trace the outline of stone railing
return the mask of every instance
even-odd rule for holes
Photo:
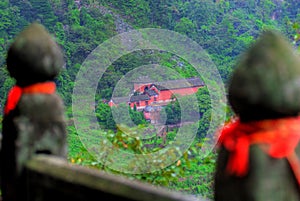
[[[64,160],[58,157],[46,155],[39,155],[28,161],[25,167],[24,181],[26,192],[26,200],[31,201],[43,201],[66,200],[79,201],[102,200],[120,200],[124,201],[128,200],[161,201],[188,201],[199,200],[192,196],[175,192],[162,188],[158,188],[151,185],[129,180],[125,178],[114,175],[111,175],[98,170],[77,165],[71,164]]]

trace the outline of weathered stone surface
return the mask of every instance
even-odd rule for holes
[[[118,200],[127,201],[131,200],[150,201],[194,201],[199,200],[192,196],[182,194],[165,189],[152,186],[151,185],[129,180],[125,178],[112,175],[97,170],[76,165],[70,164],[56,157],[44,156],[40,155],[29,161],[26,166],[26,177],[28,178],[26,185],[28,200],[33,201],[37,201],[70,200],[74,201],[99,200]]]
[[[10,75],[16,79],[16,84],[21,96],[20,99],[16,99],[17,103],[9,113],[5,113],[2,124],[2,132],[3,136],[0,155],[0,177],[3,201],[10,201],[23,200],[25,195],[24,186],[24,180],[22,172],[25,162],[35,155],[42,153],[50,154],[59,156],[63,158],[67,158],[66,141],[66,128],[63,102],[57,94],[53,93],[44,93],[45,88],[41,90],[42,83],[47,83],[55,78],[58,74],[63,64],[63,58],[62,53],[58,46],[50,35],[42,25],[33,23],[17,36],[9,49],[7,57],[7,67]],[[36,83],[41,84],[29,93],[23,93],[24,87],[37,86]],[[18,95],[13,94],[9,100],[14,100]],[[52,86],[56,86],[52,82]]]
[[[7,59],[7,67],[12,77],[16,78],[18,86],[22,86],[51,79],[58,75],[64,63],[63,55],[61,49],[56,43],[53,38],[41,24],[33,23],[26,28],[17,36],[12,44],[9,49]]]
[[[266,117],[277,115],[296,115],[300,110],[300,61],[299,57],[294,50],[289,42],[279,33],[275,31],[267,31],[260,36],[260,37],[241,57],[231,77],[229,84],[229,101],[236,113],[242,115],[251,113],[253,114],[258,113],[262,116],[263,112]]]
[[[242,123],[257,122],[274,119],[296,117],[300,111],[300,61],[292,47],[280,33],[273,31],[266,31],[260,37],[242,56],[238,62],[236,68],[233,73],[229,85],[229,101],[234,111]],[[249,156],[249,171],[246,176],[238,176],[230,174],[226,169],[229,159],[229,152],[223,145],[219,149],[214,182],[215,201],[300,201],[300,190],[294,174],[286,158],[278,159],[273,158],[266,153],[262,144],[254,144],[250,146]],[[300,156],[299,144],[296,153]],[[259,129],[257,133],[263,133]],[[290,132],[287,128],[285,132]],[[249,135],[246,131],[244,134]]]
[[[270,157],[257,145],[253,145],[250,150],[249,157],[250,162],[249,173],[244,177],[238,177],[230,175],[226,172],[226,167],[228,160],[229,153],[225,148],[221,148],[218,158],[215,179],[215,196],[214,200],[217,201],[285,201],[300,201],[300,194],[299,187],[286,159],[275,159]],[[298,155],[300,155],[299,150],[298,151]]]
[[[66,158],[67,157],[66,138],[66,129],[63,103],[58,95],[54,94],[53,95],[35,94],[24,94],[21,99],[17,107],[19,115],[14,118],[14,125],[17,129],[19,135],[16,141],[16,147],[17,167],[20,169],[27,160],[36,154],[41,153],[49,154],[59,156]]]

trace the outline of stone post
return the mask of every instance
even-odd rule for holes
[[[269,29],[263,33],[241,57],[231,77],[228,88],[229,103],[238,118],[225,126],[221,132],[214,185],[215,201],[281,201],[285,200],[294,201],[300,201],[300,165],[299,161],[300,155],[299,143],[300,137],[300,61],[299,56],[288,41],[279,33]]]
[[[3,201],[26,200],[26,190],[23,185],[22,171],[26,162],[34,156],[38,154],[50,154],[66,158],[67,154],[66,141],[66,129],[63,100],[55,93],[56,85],[54,80],[59,73],[64,63],[63,55],[61,50],[47,31],[41,24],[32,23],[19,34],[9,48],[7,56],[7,68],[10,74],[16,81],[15,85],[8,94],[4,111],[1,150],[0,154],[1,168],[1,186]]]

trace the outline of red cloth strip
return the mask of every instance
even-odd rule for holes
[[[249,149],[252,144],[259,144],[264,145],[264,149],[270,157],[277,158],[286,158],[290,165],[300,186],[300,162],[295,154],[295,149],[300,141],[300,117],[296,117],[294,118],[287,118],[272,120],[266,120],[254,122],[243,123],[237,120],[225,125],[221,130],[219,141],[219,145],[223,145],[228,150],[230,154],[227,164],[227,172],[233,175],[240,176],[240,177],[244,176],[248,173],[249,159]]]
[[[14,110],[20,99],[23,93],[24,94],[39,94],[37,93],[44,94],[51,94],[55,93],[56,89],[56,86],[54,82],[45,82],[41,83],[38,83],[34,84],[24,87],[20,87],[16,85],[12,87],[8,94],[7,101],[4,109],[4,113],[5,115],[9,114],[10,111]]]

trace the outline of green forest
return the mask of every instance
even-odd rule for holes
[[[215,64],[225,86],[235,65],[236,59],[259,35],[265,29],[276,29],[285,35],[296,47],[298,43],[298,35],[300,16],[300,1],[295,0],[151,0],[24,0],[0,0],[0,107],[4,105],[8,90],[14,84],[14,80],[10,78],[6,69],[6,53],[15,36],[23,29],[32,22],[38,22],[44,25],[62,48],[65,59],[65,64],[60,74],[56,79],[57,89],[65,104],[66,116],[68,124],[68,145],[69,153],[68,160],[73,163],[103,170],[109,173],[116,174],[182,192],[211,199],[213,195],[212,182],[216,155],[214,151],[202,149],[208,139],[204,136],[209,127],[211,116],[211,106],[209,90],[205,87],[201,88],[196,94],[197,102],[190,105],[190,111],[199,111],[200,119],[198,123],[197,135],[186,152],[178,154],[182,156],[172,164],[157,171],[140,174],[126,174],[112,169],[104,163],[99,162],[83,145],[76,131],[72,114],[72,93],[78,71],[89,54],[102,43],[117,35],[130,30],[136,30],[144,28],[153,28],[170,30],[181,34],[193,40],[205,50]],[[126,152],[144,154],[163,149],[165,143],[172,143],[176,137],[178,129],[168,130],[166,142],[162,138],[157,136],[144,140],[126,135],[114,121],[111,109],[106,103],[113,95],[115,86],[122,77],[134,69],[144,65],[157,64],[176,71],[176,75],[172,76],[173,79],[194,77],[201,76],[192,66],[189,62],[167,51],[147,50],[141,50],[123,56],[109,66],[99,81],[97,91],[95,95],[95,114],[102,131],[112,145],[111,149],[121,149]],[[141,112],[129,108],[129,116],[137,126],[124,128],[131,134],[144,129],[152,129],[152,125],[144,119]],[[164,114],[167,119],[166,124],[175,124],[180,123],[180,106],[177,100],[164,107]],[[224,106],[228,119],[233,114],[227,105]],[[182,97],[182,102],[188,103],[188,97]],[[165,79],[156,74],[158,80]],[[128,110],[125,104],[123,110]]]

